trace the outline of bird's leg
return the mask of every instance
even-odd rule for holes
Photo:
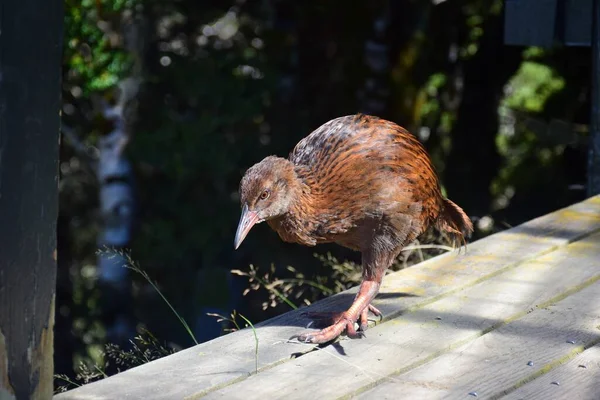
[[[365,276],[360,286],[359,291],[350,308],[341,314],[333,324],[326,328],[318,332],[312,333],[305,333],[297,336],[299,341],[309,343],[325,343],[331,341],[339,336],[345,329],[348,337],[357,337],[361,335],[355,330],[354,323],[361,319],[360,326],[362,330],[366,329],[368,312],[370,310],[377,315],[382,315],[379,311],[370,304],[377,294],[381,283],[381,277],[378,279],[374,277],[369,279]]]

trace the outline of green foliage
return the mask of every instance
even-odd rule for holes
[[[524,61],[519,70],[511,80],[508,86],[513,90],[504,100],[506,106],[516,110],[528,112],[538,112],[542,111],[547,100],[553,95],[563,89],[565,84],[564,79],[557,75],[549,66],[539,63],[531,61]]]
[[[87,95],[95,91],[103,90],[113,87],[128,70],[131,64],[129,55],[119,46],[119,35],[114,26],[123,12],[131,10],[138,0],[104,0],[100,1],[90,0],[81,1],[65,0],[65,33],[64,62],[69,72],[69,81],[75,81],[81,85],[83,92]]]
[[[566,90],[568,82],[574,78],[562,73],[549,62],[554,53],[535,47],[526,49],[523,53],[524,60],[516,74],[507,83],[504,97],[499,108],[499,112],[502,122],[496,140],[497,147],[504,160],[504,165],[490,188],[496,197],[494,208],[498,210],[508,208],[515,195],[528,196],[532,199],[544,194],[544,187],[555,185],[563,189],[552,194],[553,203],[558,204],[568,196],[567,189],[569,183],[565,174],[566,167],[564,162],[566,151],[576,151],[582,145],[570,123],[560,118],[569,119],[568,110],[564,108],[560,111],[547,116],[548,104],[560,96]]]

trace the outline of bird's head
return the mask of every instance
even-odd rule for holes
[[[279,217],[288,212],[295,195],[294,189],[298,179],[294,170],[294,165],[288,160],[270,155],[247,170],[240,183],[240,199],[242,210],[234,242],[235,249],[237,249],[253,226],[258,223]]]

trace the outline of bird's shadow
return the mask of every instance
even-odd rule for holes
[[[379,293],[376,298],[377,299],[394,299],[399,298],[414,297],[418,297],[417,295],[410,293],[399,292],[395,293],[389,293],[385,292],[383,293]]]
[[[325,328],[335,322],[332,318],[337,314],[344,312],[351,306],[355,298],[356,290],[340,293],[317,302],[309,306],[297,309],[278,316],[255,326],[263,326],[298,327],[298,332],[286,339],[291,342],[298,342],[298,334],[302,333],[301,330],[312,331]],[[382,312],[383,318],[388,313],[392,312],[398,314],[398,303],[392,300],[401,298],[420,297],[412,293],[396,292],[384,292],[377,295],[374,304]],[[331,345],[343,357],[346,353],[341,342],[336,339],[332,341],[317,345],[313,345],[309,350],[292,353],[290,358],[295,358]],[[369,314],[369,321],[381,322],[381,317],[379,317]],[[368,335],[368,329],[367,333],[362,336]]]

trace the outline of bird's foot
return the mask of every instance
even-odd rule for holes
[[[301,314],[311,319],[311,323],[308,327],[323,328],[334,324],[338,321],[345,317],[344,312],[338,311],[308,311]],[[369,311],[381,320],[382,314],[377,308],[370,304],[368,307],[363,310],[358,319],[360,324],[359,330],[364,331],[368,328],[368,311]]]
[[[355,320],[349,316],[344,312],[338,320],[333,324],[317,332],[308,332],[297,335],[298,342],[318,344],[330,342],[340,336],[344,330],[349,337],[360,337],[361,333],[357,332],[354,326]]]
[[[345,331],[347,336],[351,338],[358,338],[363,336],[368,327],[368,312],[370,311],[376,316],[381,318],[382,314],[377,308],[369,304],[358,315],[353,317],[348,311],[344,312],[308,312],[302,313],[317,322],[322,326],[323,322],[327,323],[327,327],[318,332],[304,333],[297,336],[297,339],[301,342],[319,344],[328,342],[335,339]],[[358,321],[359,327],[358,332],[353,324]]]

